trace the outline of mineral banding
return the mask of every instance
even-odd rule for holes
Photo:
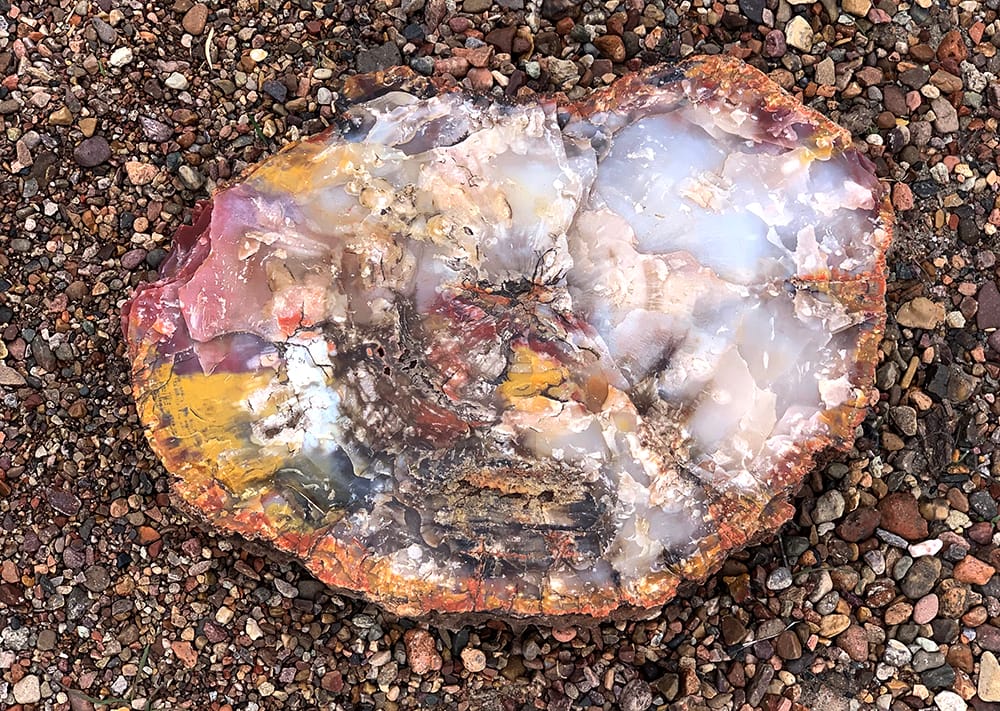
[[[798,103],[757,71],[733,59],[714,56],[632,74],[574,104],[560,97],[511,104],[447,89],[399,70],[349,80],[344,92],[357,101],[334,130],[287,148],[197,210],[193,225],[179,230],[158,282],[143,285],[123,310],[138,411],[183,503],[219,530],[267,541],[329,584],[405,615],[482,612],[516,617],[629,614],[669,601],[681,581],[703,579],[734,549],[774,530],[792,514],[788,499],[821,451],[850,443],[864,414],[884,319],[885,259],[891,221],[879,182],[844,130]]]

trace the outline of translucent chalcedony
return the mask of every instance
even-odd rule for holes
[[[732,550],[776,529],[792,513],[788,499],[821,450],[850,443],[865,410],[884,317],[885,260],[891,223],[880,183],[845,131],[798,103],[755,70],[733,59],[713,56],[631,75],[575,104],[556,97],[512,106],[441,87],[401,70],[349,80],[344,92],[357,100],[334,131],[289,147],[196,211],[195,224],[180,231],[158,282],[142,285],[123,311],[139,415],[183,502],[217,529],[271,542],[333,587],[366,597],[400,614],[485,612],[519,617],[629,614],[670,600],[681,581],[703,579]]]

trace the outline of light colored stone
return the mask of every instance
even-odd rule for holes
[[[37,676],[29,674],[25,676],[14,685],[13,690],[14,701],[21,704],[31,704],[38,703],[41,699],[40,682]]]
[[[109,58],[108,62],[111,67],[120,68],[130,63],[134,57],[133,50],[129,47],[125,46],[114,50]]]
[[[833,86],[836,82],[836,70],[834,62],[830,57],[827,57],[815,65],[814,72],[814,77],[817,84],[824,86]]]
[[[807,20],[801,16],[797,15],[790,19],[785,28],[785,35],[787,44],[804,52],[810,52],[813,42],[813,31]]]
[[[824,637],[829,638],[835,637],[848,628],[851,624],[850,619],[847,615],[839,614],[833,614],[825,616],[821,619],[819,627],[819,634]]]
[[[125,164],[125,169],[129,180],[133,185],[140,186],[146,185],[153,181],[158,172],[158,168],[153,165],[139,161],[127,161]]]
[[[1000,662],[999,664],[997,658],[991,651],[984,651],[980,659],[980,668],[977,688],[977,692],[981,700],[988,702],[1000,702]]]
[[[187,78],[179,72],[174,71],[165,79],[165,83],[169,88],[177,90],[183,90],[187,88],[189,84]]]
[[[843,515],[845,507],[845,501],[843,496],[838,490],[832,490],[822,495],[817,501],[813,517],[814,523],[819,524],[834,521],[838,519]]]
[[[951,691],[940,691],[935,695],[934,702],[939,711],[966,711],[968,707],[964,699],[956,693]]]
[[[919,328],[927,330],[933,329],[943,322],[945,318],[945,310],[944,306],[925,297],[918,297],[902,305],[897,314],[897,322],[902,326],[912,328]]]
[[[859,17],[866,17],[872,6],[871,0],[843,0],[843,10],[852,15]]]

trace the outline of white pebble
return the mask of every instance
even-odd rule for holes
[[[165,83],[169,88],[177,90],[185,90],[188,86],[188,80],[182,73],[174,71],[166,78]]]
[[[110,66],[115,67],[121,67],[126,65],[132,61],[134,56],[133,51],[130,47],[121,47],[113,51],[109,59]]]

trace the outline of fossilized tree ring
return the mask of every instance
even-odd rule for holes
[[[776,529],[792,513],[788,499],[822,449],[849,444],[866,409],[884,319],[885,257],[892,222],[879,182],[844,130],[795,101],[754,68],[715,56],[629,75],[578,103],[558,98],[509,105],[441,88],[401,71],[351,79],[345,92],[357,101],[337,129],[287,148],[198,210],[193,226],[180,229],[159,281],[142,286],[123,310],[139,415],[183,502],[217,529],[263,540],[294,556],[322,581],[402,614],[487,612],[518,617],[627,614],[669,601],[682,579],[701,580],[732,550]]]

